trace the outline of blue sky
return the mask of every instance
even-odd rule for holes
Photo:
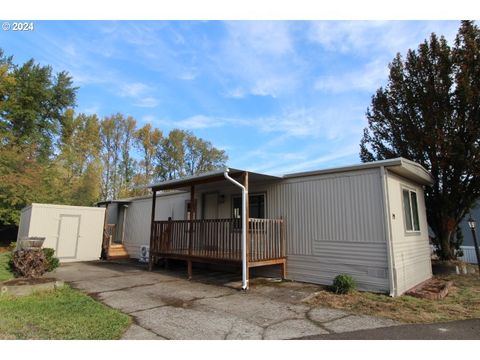
[[[227,151],[230,159],[228,166],[273,174],[282,174],[359,163],[359,143],[366,123],[365,112],[376,89],[386,83],[389,63],[398,51],[404,55],[409,48],[414,48],[433,32],[444,35],[451,45],[459,25],[459,21],[315,21],[243,21],[36,21],[34,32],[0,32],[0,47],[19,64],[32,57],[39,63],[52,65],[55,71],[67,70],[73,77],[75,85],[79,87],[76,112],[95,113],[101,117],[118,112],[133,116],[140,125],[148,122],[166,132],[174,128],[187,129]]]

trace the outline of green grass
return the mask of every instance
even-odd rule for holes
[[[10,253],[8,252],[3,252],[5,253],[0,253],[0,282],[8,280],[13,278],[14,277],[12,273],[10,272],[8,263],[10,258]]]
[[[10,297],[4,296],[0,297],[0,339],[118,339],[130,324],[131,320],[129,316],[102,304],[76,290],[66,286],[54,291],[39,293],[25,297]]]

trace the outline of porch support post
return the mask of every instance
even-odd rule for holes
[[[107,242],[107,237],[108,217],[108,201],[105,205],[104,224],[103,230],[102,245],[101,257],[99,257],[103,260],[107,260],[109,247],[109,238]]]
[[[189,230],[188,251],[188,255],[190,256],[192,252],[193,230],[194,232],[193,225],[193,221],[195,217],[196,204],[195,203],[195,186],[191,184],[190,193],[190,201],[189,222]],[[189,260],[187,260],[187,265],[188,279],[190,280],[192,277],[192,262],[189,258]]]
[[[153,192],[152,199],[151,220],[150,242],[149,253],[149,271],[152,271],[153,268],[154,256],[153,254],[155,250],[155,234],[154,227],[155,215],[156,201],[156,197],[157,191],[153,189],[152,190],[152,194]]]
[[[245,219],[246,227],[245,225],[246,237],[246,259],[247,263],[246,270],[246,274],[247,288],[248,290],[249,278],[249,273],[250,257],[251,259],[250,252],[250,239],[251,237],[250,232],[249,221],[250,217],[249,208],[249,176],[248,172],[244,172],[243,177],[243,184],[245,188],[246,192],[245,201],[245,205],[244,203],[245,209],[244,213],[245,215]]]
[[[188,254],[191,255],[192,244],[193,232],[193,221],[195,217],[195,210],[196,206],[195,201],[195,186],[193,185],[191,186],[190,195],[190,207],[189,218],[188,220],[190,221],[189,228],[189,233],[188,250]]]

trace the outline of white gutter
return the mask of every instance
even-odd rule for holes
[[[241,184],[237,181],[232,178],[228,175],[229,169],[227,168],[224,172],[224,177],[235,185],[242,189],[242,236],[241,240],[242,254],[242,289],[247,291],[248,287],[248,281],[246,276],[247,272],[247,261],[246,246],[247,230],[246,207],[246,201],[248,194],[247,188]]]
[[[390,221],[389,200],[388,186],[387,171],[383,165],[380,168],[381,173],[382,189],[384,208],[385,233],[386,237],[387,249],[387,255],[389,272],[390,292],[389,294],[392,298],[396,293],[396,285],[394,271],[395,273],[395,264],[393,250],[392,237],[392,233]]]

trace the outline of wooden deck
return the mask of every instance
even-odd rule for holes
[[[181,220],[154,221],[152,228],[153,235],[151,239],[150,250],[150,269],[159,258],[187,260],[190,275],[191,277],[191,262],[230,264],[240,264],[242,260],[241,251],[241,219]],[[282,276],[286,277],[286,255],[284,225],[284,219],[258,219],[250,218],[247,240],[247,268],[279,264],[282,269]]]

